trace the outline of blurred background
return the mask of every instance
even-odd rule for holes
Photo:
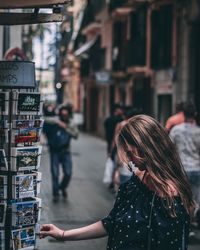
[[[75,0],[63,8],[64,19],[62,23],[10,26],[0,27],[1,40],[0,45],[0,57],[3,58],[8,49],[18,47],[22,49],[29,60],[35,61],[37,70],[37,79],[40,83],[40,88],[46,100],[46,105],[55,105],[65,102],[72,103],[78,120],[83,126],[83,130],[103,136],[103,121],[110,113],[114,103],[119,103],[136,108],[147,114],[155,116],[163,125],[166,120],[175,110],[176,103],[187,100],[194,102],[200,112],[199,90],[200,86],[199,82],[200,76],[199,64],[200,56],[200,37],[199,12],[200,4],[198,0],[98,0]]]

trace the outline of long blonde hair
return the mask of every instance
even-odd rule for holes
[[[182,201],[183,205],[189,214],[192,208],[194,208],[195,204],[187,176],[182,165],[174,144],[173,144],[164,128],[152,117],[144,115],[138,115],[129,119],[118,133],[116,137],[116,143],[118,150],[119,158],[124,160],[127,156],[127,149],[130,148],[135,149],[140,156],[134,156],[134,150],[132,151],[133,157],[137,157],[138,166],[142,166],[143,169],[147,169],[150,178],[156,192],[162,194],[166,199],[165,207],[168,209],[171,216],[176,216],[174,205],[174,197],[169,193],[170,187],[170,183],[172,183]]]

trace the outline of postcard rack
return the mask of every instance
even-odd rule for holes
[[[39,223],[41,212],[41,199],[38,197],[40,192],[41,176],[39,169],[41,160],[42,146],[39,145],[40,141],[40,136],[43,125],[42,112],[42,106],[43,102],[41,96],[36,86],[35,75],[35,65],[31,62],[19,62],[15,61],[9,62],[4,61],[0,63],[0,250],[15,250],[36,249],[36,235],[39,227]],[[30,73],[26,80],[26,72]],[[7,75],[11,78],[6,78]]]

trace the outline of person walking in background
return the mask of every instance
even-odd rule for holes
[[[189,103],[185,103],[184,108],[184,113],[185,121],[181,124],[173,127],[169,135],[176,146],[180,156],[182,163],[187,174],[191,185],[195,200],[199,208],[200,205],[200,127],[196,126],[196,121],[195,119],[197,114],[196,109],[194,105]],[[200,218],[197,218],[198,225],[200,228]]]
[[[115,189],[118,190],[119,185],[122,184],[130,179],[132,175],[132,173],[135,169],[135,165],[134,167],[133,163],[131,167],[129,163],[129,167],[128,167],[121,162],[118,156],[119,155],[116,155],[115,162],[115,170],[114,179]],[[135,116],[140,114],[140,111],[136,109],[132,108],[129,107],[126,111],[125,109],[125,120],[117,124],[115,131],[115,134],[113,142],[114,146],[116,144],[115,142],[115,138],[124,125],[126,124],[127,120]]]
[[[183,123],[185,119],[183,110],[184,104],[185,103],[181,102],[176,104],[176,114],[175,114],[168,118],[167,122],[166,123],[165,127],[168,132],[169,133],[172,128],[176,125]]]
[[[111,155],[112,152],[113,140],[115,132],[115,129],[118,123],[122,121],[123,121],[124,117],[124,112],[122,106],[120,104],[116,104],[113,106],[112,113],[109,117],[106,118],[104,122],[105,136],[107,144],[107,154],[110,155]]]
[[[121,105],[119,104],[115,104],[112,109],[112,113],[111,116],[107,117],[104,122],[105,135],[107,144],[107,158],[105,166],[106,165],[107,167],[107,164],[112,162],[112,164],[114,167],[111,176],[112,174],[112,180],[108,187],[111,191],[115,193],[114,180],[115,159],[116,153],[116,148],[114,143],[114,138],[116,126],[124,119],[124,111]]]
[[[185,173],[180,161],[174,145],[163,127],[154,119],[145,115],[138,115],[128,120],[121,129],[116,138],[117,149],[121,161],[127,165],[131,162],[135,165],[137,169],[129,181],[121,185],[113,208],[107,217],[95,223],[85,227],[66,231],[58,228],[54,225],[50,224],[42,225],[40,233],[40,238],[50,236],[63,241],[93,239],[108,236],[108,240],[107,249],[125,250],[161,250],[179,250],[187,250],[189,227],[190,211],[194,209],[195,204],[192,197],[192,193]]]
[[[59,191],[62,191],[63,198],[67,198],[68,195],[66,190],[68,186],[71,179],[72,173],[72,168],[71,143],[71,138],[78,139],[78,131],[77,127],[73,124],[71,120],[72,116],[72,110],[71,105],[67,105],[59,108],[59,118],[50,118],[45,120],[44,124],[43,131],[47,138],[48,142],[50,156],[51,164],[51,169],[53,189],[53,202],[57,202],[59,198]],[[61,183],[59,183],[59,167],[60,163],[62,165],[63,173],[63,178]]]

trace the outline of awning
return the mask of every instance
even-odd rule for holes
[[[84,5],[83,8],[80,10],[77,22],[77,25],[72,34],[71,40],[69,44],[69,48],[72,50],[74,49],[74,45],[80,31],[84,15],[84,11],[85,7]]]
[[[57,22],[62,22],[63,19],[63,15],[62,14],[50,13],[39,13],[36,15],[33,13],[0,13],[0,25],[15,25],[34,24],[42,23]]]
[[[7,9],[12,8],[10,9],[17,8],[27,8],[36,7],[49,6],[61,4],[66,4],[72,1],[70,0],[1,0],[0,3],[0,9]]]
[[[95,43],[97,40],[98,36],[95,36],[94,38],[88,41],[84,44],[78,49],[74,52],[75,57],[76,56],[79,56],[90,49]]]

